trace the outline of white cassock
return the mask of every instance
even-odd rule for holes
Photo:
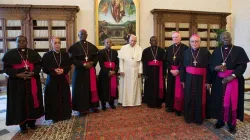
[[[141,105],[142,95],[141,96],[141,91],[142,87],[141,78],[138,78],[139,73],[142,74],[142,64],[141,60],[142,54],[142,49],[140,46],[136,45],[132,47],[128,44],[123,46],[122,46],[121,50],[118,53],[118,57],[120,61],[119,66],[119,68],[120,72],[124,72],[125,76],[124,77],[120,76],[119,87],[119,97],[118,102],[122,104],[122,106],[136,106]]]

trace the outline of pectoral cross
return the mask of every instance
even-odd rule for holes
[[[153,60],[155,64],[157,61],[156,59]]]
[[[86,55],[85,60],[88,61],[88,56],[87,57]]]
[[[224,66],[227,64],[224,62],[221,64]]]
[[[199,63],[195,60],[196,61],[193,61],[194,66],[196,66],[197,63]]]
[[[177,59],[176,58],[175,54],[173,57],[173,60]]]

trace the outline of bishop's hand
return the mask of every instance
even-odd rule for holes
[[[16,74],[16,77],[24,79],[24,80],[32,78],[31,77],[29,73],[30,72],[23,72],[21,73]]]
[[[223,71],[227,70],[227,67],[223,65],[219,65],[215,67],[215,71],[219,72],[223,72]]]
[[[24,72],[16,74],[16,77],[21,78],[27,77],[26,76],[26,72]]]
[[[142,76],[142,74],[140,72],[138,75],[138,78],[141,78]]]
[[[183,88],[185,88],[185,83],[183,82],[181,82]]]
[[[170,71],[173,76],[177,76],[179,74],[179,70],[170,70]]]
[[[63,74],[64,70],[62,68],[58,68],[58,73],[56,74],[60,75]]]
[[[61,68],[60,70],[60,74],[63,74],[64,73],[64,69]]]
[[[229,76],[228,76],[224,78],[223,77],[222,83],[225,84],[226,84],[232,81],[235,77],[231,75]]]
[[[89,69],[90,68],[93,66],[93,62],[87,62],[85,66],[85,68]]]
[[[59,75],[62,74],[62,69],[58,68],[57,67],[54,71]]]
[[[115,75],[115,71],[110,71],[108,75],[108,76],[112,76]]]
[[[208,91],[209,89],[210,91],[211,85],[211,84],[207,84],[205,85]]]
[[[34,72],[26,72],[26,77],[29,77],[30,78],[34,76]]]
[[[124,72],[120,72],[120,75],[124,77],[125,75],[125,73]]]

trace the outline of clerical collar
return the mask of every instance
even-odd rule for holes
[[[195,49],[191,48],[193,52],[197,52],[200,48]]]
[[[26,48],[18,48],[18,51],[20,52],[24,52],[28,49]]]
[[[223,48],[225,49],[229,49],[233,46],[231,45],[223,45]]]
[[[154,49],[156,49],[158,47],[156,46],[150,46]]]
[[[180,41],[178,44],[174,44],[175,47],[180,47],[181,43]]]
[[[80,42],[85,44],[86,43],[88,42],[85,40],[80,40]]]

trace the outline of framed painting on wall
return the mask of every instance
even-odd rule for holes
[[[95,9],[96,39],[95,37],[96,42],[96,46],[100,49],[104,48],[104,41],[106,38],[110,38],[112,42],[112,48],[115,49],[119,50],[123,45],[127,44],[127,36],[131,34],[133,34],[137,36],[139,36],[139,0],[95,0]],[[139,37],[137,39],[137,44],[139,44]]]

